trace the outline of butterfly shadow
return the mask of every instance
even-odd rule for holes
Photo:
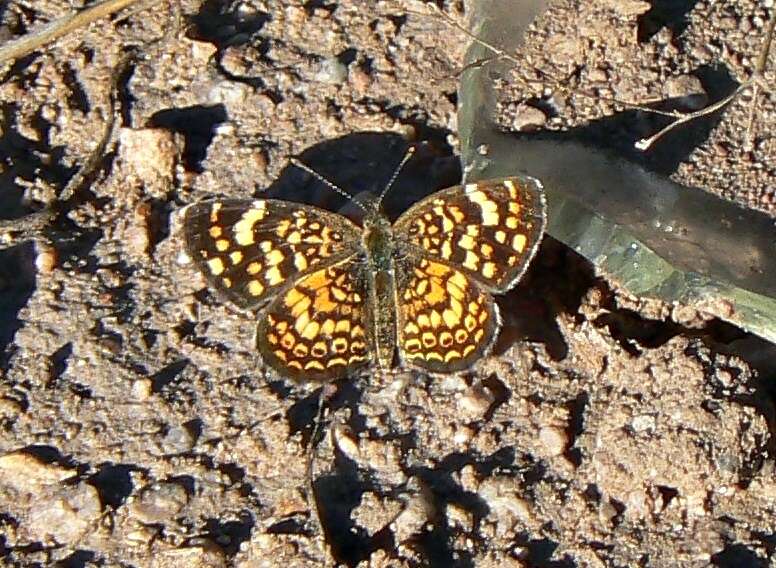
[[[502,355],[519,342],[528,341],[544,344],[549,356],[556,361],[564,360],[568,353],[568,347],[556,319],[563,314],[576,314],[588,290],[594,286],[596,278],[592,265],[584,258],[553,238],[545,235],[536,257],[517,286],[506,294],[497,298],[502,320],[502,328],[493,350],[494,355]]]
[[[367,194],[377,197],[387,184],[410,146],[408,140],[396,134],[367,132],[350,134],[314,145],[302,152],[297,159],[360,201]],[[433,138],[428,142],[413,144],[416,154],[402,169],[383,202],[384,211],[392,221],[411,205],[431,193],[458,183],[461,178],[460,162],[446,143],[438,143]],[[290,164],[260,196],[309,204],[342,214],[359,224],[362,213],[358,206],[297,166]]]

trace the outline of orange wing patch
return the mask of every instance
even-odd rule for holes
[[[275,298],[263,314],[257,334],[258,347],[266,362],[285,376],[295,379],[332,380],[343,377],[371,361],[371,339],[366,324],[367,288],[361,265],[349,259],[326,268],[311,272]]]
[[[456,372],[467,368],[488,352],[497,334],[500,324],[497,307],[492,297],[461,271],[436,261],[425,259],[405,259],[397,271],[398,344],[401,356],[409,364],[434,372]]]

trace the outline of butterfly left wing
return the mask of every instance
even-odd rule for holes
[[[420,201],[401,215],[394,225],[395,233],[423,255],[440,260],[445,264],[460,267],[491,291],[497,293],[509,290],[521,277],[538,248],[546,223],[546,208],[541,185],[532,178],[512,177],[466,184],[439,191]]]
[[[358,254],[339,262],[313,271],[294,282],[283,291],[261,312],[257,335],[257,346],[265,362],[287,378],[326,381],[342,378],[372,361],[373,347],[369,324],[367,280],[362,259]]]
[[[187,206],[182,213],[187,251],[214,289],[222,296],[240,308],[249,309],[259,306],[278,291],[282,285],[317,266],[328,264],[354,252],[360,241],[360,230],[345,217],[308,205],[286,201],[267,199],[245,200],[230,199],[203,201]]]
[[[398,261],[396,273],[397,297],[397,343],[401,359],[408,364],[431,372],[448,373],[465,370],[490,351],[500,327],[498,308],[493,298],[479,283],[462,271],[437,261],[411,254]]]

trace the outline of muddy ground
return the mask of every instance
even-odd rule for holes
[[[354,193],[383,185],[408,142],[423,143],[388,203],[394,213],[425,194],[458,181],[455,90],[468,38],[420,2],[249,0],[234,2],[183,0],[179,26],[166,1],[99,22],[1,70],[0,218],[13,219],[50,205],[57,213],[34,241],[9,230],[0,259],[0,557],[10,566],[350,566],[763,566],[776,565],[776,471],[773,457],[775,349],[764,341],[693,310],[629,296],[549,235],[524,280],[499,301],[506,324],[494,353],[465,375],[436,378],[402,370],[337,382],[313,454],[314,500],[306,498],[309,451],[321,385],[289,383],[263,366],[253,347],[254,318],[220,302],[190,264],[183,264],[178,209],[203,197],[271,195],[339,207],[344,204],[286,165],[297,154]],[[524,54],[529,65],[503,86],[504,128],[556,130],[603,124],[607,144],[614,145],[606,96],[649,102],[657,95],[702,106],[723,97],[750,72],[774,6],[772,1],[564,1],[556,4],[530,31]],[[662,174],[772,213],[776,204],[774,95],[765,93],[755,102],[745,96],[668,143],[686,149],[679,158],[663,149],[640,160]],[[0,39],[16,37],[70,10],[77,1],[19,1],[0,7]],[[94,171],[62,194],[104,135],[114,91],[118,132]],[[580,92],[598,88],[601,98],[555,96],[560,58],[579,71],[570,80]],[[650,116],[632,112],[633,121],[616,121],[626,140],[661,127]],[[447,15],[465,21],[462,5],[439,1]],[[755,108],[754,134],[747,134],[748,108]]]

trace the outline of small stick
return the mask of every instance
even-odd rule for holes
[[[79,28],[117,12],[139,0],[104,0],[104,1],[74,13],[70,14],[44,25],[39,29],[28,34],[18,39],[7,42],[0,47],[0,64],[17,59],[74,31]]]
[[[756,65],[751,77],[742,83],[729,95],[716,103],[698,111],[690,113],[675,113],[677,120],[664,128],[651,137],[639,140],[635,143],[635,147],[640,150],[645,150],[665,134],[677,126],[699,117],[715,112],[728,104],[748,88],[752,87],[752,98],[746,127],[744,144],[745,148],[750,149],[752,145],[751,141],[754,122],[754,114],[758,98],[761,91],[770,92],[764,80],[764,74],[773,40],[776,17],[775,15],[770,20],[763,47],[758,57]]]

